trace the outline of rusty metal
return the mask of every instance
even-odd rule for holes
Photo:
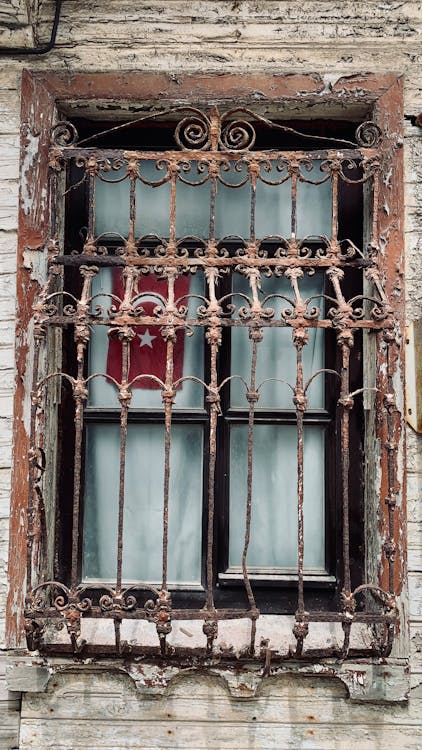
[[[362,123],[356,130],[356,142],[308,136],[243,107],[220,114],[215,107],[208,114],[192,107],[177,107],[166,112],[177,122],[174,135],[178,150],[159,152],[93,148],[80,141],[72,123],[60,123],[53,129],[50,153],[50,221],[48,281],[34,304],[34,347],[29,476],[26,629],[29,646],[43,648],[44,621],[54,621],[66,627],[73,651],[101,649],[80,639],[82,617],[114,619],[116,654],[126,653],[130,647],[121,640],[120,627],[123,619],[139,619],[155,623],[160,654],[169,654],[166,642],[173,620],[203,620],[204,654],[212,655],[220,620],[246,618],[252,623],[248,657],[254,656],[258,612],[247,561],[254,504],[252,487],[255,414],[261,385],[256,382],[257,353],[265,328],[290,327],[296,355],[296,382],[291,384],[297,429],[297,508],[298,530],[297,603],[293,633],[296,639],[295,658],[306,654],[306,639],[312,622],[341,622],[345,638],[339,655],[348,656],[352,624],[360,622],[379,627],[373,651],[388,654],[397,622],[394,529],[398,487],[397,462],[399,414],[394,391],[395,321],[393,306],[383,288],[384,261],[380,246],[378,219],[381,131],[375,122]],[[173,405],[179,382],[174,380],[174,347],[177,329],[189,330],[202,327],[209,350],[210,372],[208,383],[200,380],[209,409],[209,445],[205,596],[202,608],[174,609],[168,585],[168,538],[170,458]],[[127,428],[133,382],[129,381],[129,346],[136,325],[154,326],[166,343],[166,381],[159,382],[164,410],[165,439],[164,454],[162,579],[160,589],[144,581],[125,588],[122,572]],[[98,583],[98,602],[79,581],[81,478],[84,414],[90,379],[100,373],[87,373],[87,353],[93,327],[102,325],[122,341],[123,358],[122,379],[118,384],[120,408],[120,449],[116,576],[114,588]],[[387,351],[387,375],[375,387],[385,423],[387,534],[382,551],[388,567],[388,585],[384,590],[377,581],[364,582],[352,591],[349,540],[349,416],[358,392],[350,393],[349,374],[355,334],[359,329],[381,336]],[[334,374],[339,382],[341,490],[343,582],[342,607],[337,611],[310,611],[306,606],[304,555],[304,418],[307,408],[307,389],[315,376]],[[219,383],[217,362],[225,326],[247,328],[252,351],[249,383],[245,383],[248,403],[247,486],[245,529],[241,570],[249,607],[217,609],[214,600],[215,566],[215,505],[217,453],[217,425],[221,410],[221,392],[230,378]],[[47,577],[43,548],[46,536],[42,490],[46,469],[43,461],[42,428],[48,387],[54,380],[67,381],[73,393],[75,433],[70,586]],[[130,183],[128,236],[112,251],[95,232],[95,190],[98,179],[107,183],[122,166]],[[62,199],[59,186],[72,160],[82,171],[88,194],[88,226],[82,253],[64,253],[56,219]],[[231,254],[215,233],[215,201],[219,183],[235,188],[250,184],[250,230]],[[367,248],[358,248],[350,241],[338,241],[338,185],[365,184],[372,197],[372,225]],[[259,181],[277,185],[291,181],[291,224],[289,237],[255,237],[256,187]],[[300,183],[316,184],[331,183],[332,197],[331,237],[318,237],[316,243],[297,235],[297,188]],[[178,181],[194,185],[211,184],[209,235],[206,239],[176,237],[176,189]],[[136,237],[136,181],[154,187],[170,183],[169,236],[152,239]],[[304,383],[302,356],[312,328],[335,330],[341,363],[339,371],[321,369]],[[43,369],[49,359],[47,331],[73,329],[77,367],[76,375]],[[256,136],[253,122],[312,141],[322,141],[330,147],[291,151],[254,151]],[[121,300],[100,311],[92,306],[92,280],[101,267],[122,267],[124,294]],[[167,303],[148,316],[136,303],[139,274],[153,273],[169,282]],[[174,284],[179,274],[203,271],[208,289],[194,316],[175,298]],[[293,293],[279,318],[260,295],[261,275],[288,278]],[[251,290],[236,307],[234,293],[218,298],[218,281],[221,274],[237,272],[245,277]],[[318,306],[302,296],[301,279],[316,271],[325,274],[330,291]],[[372,289],[370,295],[345,299],[342,281],[352,269],[361,269]],[[62,269],[69,264],[80,273],[81,293],[77,299],[61,286]],[[143,162],[155,163],[161,176],[154,182],[143,173]],[[232,164],[239,169],[239,185],[227,183],[225,173]],[[356,609],[368,591],[377,605]],[[265,650],[265,670],[269,670],[271,651]],[[279,177],[268,177],[274,163]],[[361,177],[349,176],[358,164]],[[143,648],[142,642],[132,647],[134,653]],[[163,109],[147,118],[163,117]],[[131,125],[127,123],[109,130],[118,130]],[[200,177],[191,177],[194,165]],[[268,241],[276,246],[269,255]],[[144,601],[146,590],[153,597]]]

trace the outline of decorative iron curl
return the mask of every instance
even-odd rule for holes
[[[355,132],[356,143],[360,146],[370,148],[376,146],[381,142],[382,132],[379,126],[374,121],[367,121],[360,124]]]
[[[236,120],[232,122],[229,122],[222,130],[220,138],[220,143],[223,149],[239,151],[251,149],[255,143],[256,137],[255,129],[250,122],[243,120]]]
[[[211,123],[207,116],[198,110],[193,110],[193,114],[182,119],[177,125],[174,135],[177,145],[183,150],[206,150],[210,148],[211,140]]]
[[[68,121],[61,121],[52,127],[51,132],[51,141],[53,145],[61,146],[63,147],[75,145],[78,140],[78,132],[74,125]]]

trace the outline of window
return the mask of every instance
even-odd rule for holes
[[[371,651],[387,654],[391,648],[396,620],[394,569],[394,516],[398,490],[396,468],[399,415],[394,392],[395,322],[392,302],[385,294],[378,204],[381,190],[383,131],[373,122],[283,120],[275,107],[270,117],[257,107],[199,108],[184,104],[156,109],[129,126],[99,126],[82,119],[54,126],[49,154],[51,209],[47,280],[35,303],[29,503],[27,627],[30,644],[46,648],[52,641],[43,629],[48,622],[64,623],[73,650],[102,648],[81,637],[84,619],[113,621],[116,651],[122,653],[125,621],[153,623],[162,654],[169,654],[173,621],[202,621],[205,654],[212,654],[220,621],[250,621],[249,658],[256,653],[260,617],[294,614],[295,656],[305,653],[310,624],[341,623],[344,633],[341,655],[348,655],[352,623],[375,629]],[[370,462],[363,461],[378,433],[383,435],[382,482],[390,527],[382,549],[388,570],[386,586],[376,573],[377,542],[371,533],[381,502]],[[133,650],[145,651],[145,643],[134,639]]]

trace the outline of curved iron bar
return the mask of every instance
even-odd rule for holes
[[[340,374],[336,371],[328,368],[323,368],[313,373],[310,377],[306,382],[304,386],[304,394],[306,394],[309,387],[315,378],[322,374],[330,374],[334,375],[340,379],[342,379],[341,378]]]
[[[218,387],[218,392],[220,392],[225,385],[229,382],[233,380],[240,380],[243,384],[247,392],[249,388],[249,386],[246,380],[241,376],[236,374],[237,375],[232,375],[227,377],[222,381]]]
[[[326,137],[302,133],[295,129],[277,122],[274,122],[263,116],[258,114],[247,108],[243,107],[236,107],[225,112],[220,118],[221,124],[225,120],[231,117],[236,113],[241,113],[249,116],[253,119],[266,125],[271,129],[275,129],[287,133],[303,138],[320,142],[331,142],[354,147],[357,145],[350,140]]]
[[[263,385],[269,382],[278,382],[287,385],[291,389],[293,393],[295,392],[295,388],[287,381],[283,379],[279,378],[266,378],[258,385],[256,390],[259,392]]]
[[[199,186],[204,184],[210,180],[211,178],[210,170],[211,162],[207,162],[203,161],[183,162],[179,162],[179,170],[177,175],[177,179],[184,184],[193,187]],[[187,174],[194,166],[195,164],[198,174],[205,171],[205,169],[208,168],[208,170],[200,180],[196,180],[193,182],[183,177],[181,173]],[[190,165],[188,170],[186,165]]]

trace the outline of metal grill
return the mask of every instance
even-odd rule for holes
[[[394,517],[397,498],[396,457],[400,418],[394,393],[392,364],[396,346],[394,311],[383,291],[383,261],[378,234],[379,181],[382,176],[379,127],[368,121],[357,128],[355,142],[303,134],[246,109],[205,113],[189,107],[149,116],[174,120],[177,150],[157,152],[98,149],[81,140],[71,123],[60,123],[53,129],[50,162],[51,233],[48,248],[48,279],[34,308],[34,351],[32,396],[26,616],[28,647],[47,648],[46,625],[51,622],[69,634],[68,647],[75,652],[101,650],[101,644],[88,642],[80,635],[83,617],[113,621],[116,654],[147,652],[142,641],[129,646],[121,637],[122,620],[145,620],[156,625],[157,651],[163,655],[178,653],[167,644],[174,620],[203,621],[203,656],[212,656],[218,634],[218,621],[245,618],[250,621],[250,642],[244,657],[251,658],[263,652],[256,638],[259,611],[248,566],[251,520],[254,511],[253,480],[254,433],[262,383],[257,382],[257,359],[265,328],[289,328],[296,357],[296,378],[291,387],[297,437],[297,512],[298,546],[294,635],[296,646],[288,655],[296,658],[305,655],[310,623],[341,623],[344,633],[341,657],[349,654],[351,627],[360,622],[373,629],[371,652],[387,655],[391,649],[397,617],[394,574]],[[175,608],[168,584],[168,537],[170,456],[175,399],[180,383],[174,379],[174,349],[178,330],[189,332],[204,330],[209,359],[208,380],[199,382],[209,411],[204,598],[201,606]],[[129,378],[129,354],[135,326],[147,325],[166,342],[165,378],[159,382],[164,414],[164,455],[162,579],[159,585],[140,581],[127,587],[122,573],[126,446],[133,385]],[[87,353],[95,326],[106,326],[110,336],[118,336],[122,346],[122,380],[116,384],[120,406],[120,434],[117,556],[113,584],[83,585],[80,574],[84,412],[92,379],[99,374],[87,372]],[[214,597],[215,575],[215,474],[219,459],[216,435],[225,381],[219,381],[218,358],[224,329],[245,327],[251,343],[250,377],[245,385],[248,404],[247,437],[247,489],[241,575],[248,602],[246,607],[216,607]],[[338,610],[314,611],[307,608],[304,559],[304,425],[310,384],[317,377],[333,377],[338,384],[338,447],[340,458],[340,490],[336,499],[341,515],[342,590]],[[371,390],[384,438],[383,485],[388,491],[376,501],[389,507],[389,536],[375,553],[382,555],[388,568],[388,590],[384,590],[368,571],[358,587],[352,588],[350,551],[349,420],[357,398]],[[59,556],[45,503],[46,489],[56,484],[49,433],[57,434],[48,412],[63,383],[71,390],[74,406],[74,448],[70,569],[69,580],[53,580],[50,558]],[[127,237],[110,244],[95,231],[95,196],[98,180],[106,180],[122,170],[129,185],[129,224]],[[71,193],[66,177],[72,162],[80,169],[88,197],[88,224],[82,250],[65,253],[60,218],[64,192]],[[327,181],[331,187],[331,235],[297,239],[297,195],[300,184],[320,185]],[[256,191],[259,181],[290,187],[290,235],[255,236]],[[210,185],[208,237],[180,238],[176,234],[177,184]],[[249,235],[232,241],[216,237],[215,210],[218,187],[249,186]],[[137,201],[136,186],[139,181],[152,187],[170,185],[169,237],[136,236]],[[365,249],[339,237],[338,195],[340,185],[364,185],[369,217]],[[335,331],[340,363],[338,370],[323,368],[304,379],[303,354],[312,328]],[[360,330],[375,337],[378,362],[375,384],[350,391],[350,367],[356,334]],[[123,297],[99,312],[92,299],[92,282],[103,267],[117,268],[124,281]],[[135,301],[140,275],[151,274],[168,282],[168,298],[148,316]],[[257,123],[261,128],[306,138],[307,150],[254,149]],[[175,282],[180,275],[204,273],[205,291],[192,316],[187,302],[175,298]],[[262,277],[287,278],[292,291],[279,315],[261,293]],[[249,290],[240,303],[234,294],[219,295],[219,278],[236,273],[247,279]],[[318,302],[303,297],[302,280],[315,271],[325,276],[325,291]],[[72,331],[77,363],[75,372],[64,371],[61,349],[62,333]],[[364,293],[348,300],[344,288],[349,273],[358,271],[364,280]],[[80,293],[77,298],[64,287],[64,269],[71,267],[80,278]],[[159,177],[153,181],[144,174],[142,164],[155,163]],[[226,182],[227,171],[233,167],[240,176],[237,186]]]

